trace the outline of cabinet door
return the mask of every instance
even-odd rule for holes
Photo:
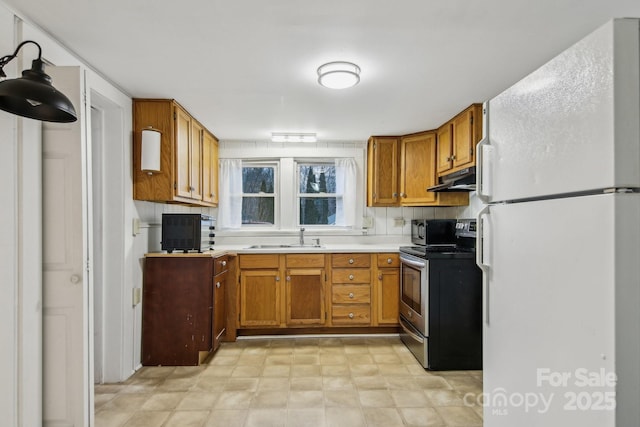
[[[204,128],[196,121],[192,119],[191,124],[190,157],[190,173],[189,171],[191,193],[190,197],[196,200],[202,200],[202,179],[203,157],[203,138]]]
[[[219,347],[221,338],[226,330],[226,302],[225,304],[227,281],[228,273],[224,272],[215,276],[213,282],[213,296],[214,300],[213,317],[213,349],[215,350]]]
[[[325,308],[324,303],[325,299],[324,284],[325,273],[323,269],[293,269],[287,270],[286,283],[286,321],[287,325],[321,325],[325,324]]]
[[[216,205],[218,202],[218,142],[213,135],[206,131],[204,131],[202,143],[203,156],[202,173],[202,181],[203,185],[202,190],[202,201]]]
[[[240,327],[253,326],[279,326],[281,317],[280,312],[280,278],[278,270],[241,270],[240,275]]]
[[[410,135],[402,138],[401,143],[401,181],[400,185],[401,193],[401,205],[420,205],[436,202],[437,193],[427,191],[428,187],[435,185],[436,181],[435,167],[436,143],[436,132],[425,132],[418,134]]]
[[[191,118],[185,111],[176,106],[174,110],[175,128],[175,177],[176,181],[174,186],[175,196],[182,197],[191,198],[190,169],[191,127]]]
[[[378,270],[377,309],[377,322],[381,325],[394,325],[398,324],[399,312],[399,268],[383,268]]]
[[[453,139],[454,143],[453,168],[462,167],[473,163],[475,158],[474,153],[473,128],[473,109],[468,109],[453,120]]]
[[[452,125],[450,122],[438,128],[437,135],[437,172],[439,175],[446,172],[451,169],[453,164],[452,157]]]
[[[398,194],[398,138],[394,137],[372,137],[369,142],[368,151],[368,184],[367,201],[369,206],[382,206],[397,205],[399,201]]]

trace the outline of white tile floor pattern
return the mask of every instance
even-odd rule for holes
[[[455,371],[435,372],[425,371],[397,337],[354,337],[341,338],[330,337],[310,338],[305,337],[244,339],[233,343],[224,343],[212,358],[199,367],[144,367],[124,383],[95,385],[96,427],[272,427],[376,427],[413,426],[468,427],[482,426],[482,407],[466,405],[482,392],[482,371]]]

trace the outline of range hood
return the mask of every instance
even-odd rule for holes
[[[466,168],[441,177],[439,179],[439,184],[429,188],[426,190],[433,192],[476,191],[476,166],[472,167]]]

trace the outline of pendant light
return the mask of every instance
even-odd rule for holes
[[[3,67],[17,56],[20,49],[27,43],[35,44],[38,48],[38,58],[33,60],[31,69],[22,71],[22,78],[8,79],[0,82],[0,109],[17,115],[42,121],[59,122],[73,122],[77,120],[76,112],[70,100],[62,93],[53,87],[51,77],[44,72],[45,65],[41,58],[42,49],[39,44],[29,39],[19,44],[14,53],[0,58],[0,78],[6,77]]]

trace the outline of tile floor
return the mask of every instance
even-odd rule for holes
[[[247,427],[270,426],[301,427],[359,427],[430,426],[463,427],[482,426],[482,406],[465,404],[465,395],[469,394],[466,402],[475,402],[482,389],[482,371],[429,372],[424,370],[397,337],[314,337],[245,339],[232,343],[224,343],[211,359],[197,367],[144,367],[124,383],[95,385],[95,418],[97,427],[218,427]]]

